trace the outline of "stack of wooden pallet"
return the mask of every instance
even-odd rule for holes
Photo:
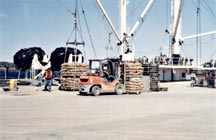
[[[79,77],[87,72],[88,66],[87,64],[79,63],[63,63],[61,67],[61,76],[62,78],[60,80],[60,90],[66,90],[75,91],[79,90]]]
[[[154,64],[151,64],[150,67],[150,90],[153,91],[160,91],[160,85],[159,87],[160,80],[159,75],[160,77],[159,70],[159,65],[155,64],[157,65]]]
[[[213,82],[213,88],[216,88],[216,77],[214,75]]]
[[[135,93],[139,94],[144,91],[144,86],[142,78],[143,72],[142,64],[138,62],[124,62],[124,68],[125,82],[125,86],[127,93]]]

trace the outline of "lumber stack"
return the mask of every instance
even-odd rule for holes
[[[138,62],[124,62],[124,68],[125,80],[125,84],[126,92],[129,93],[135,93],[139,94],[139,93],[143,92],[144,88],[143,80],[142,79],[143,71],[142,64]]]
[[[79,63],[63,63],[61,67],[61,71],[60,88],[58,89],[62,90],[75,91],[79,90],[79,77],[87,72],[88,68],[88,65],[87,64]]]
[[[150,90],[153,91],[160,91],[160,85],[159,87],[160,82],[159,65],[157,64],[151,64],[150,67]]]

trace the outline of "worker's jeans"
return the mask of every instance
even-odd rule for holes
[[[51,87],[52,81],[51,79],[46,79],[45,81],[45,85],[44,89],[48,91],[51,91]]]

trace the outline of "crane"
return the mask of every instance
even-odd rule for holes
[[[121,50],[120,55],[122,56],[122,60],[131,61],[133,61],[135,57],[134,54],[134,50],[129,43],[130,38],[134,36],[141,26],[147,13],[152,6],[155,0],[150,0],[141,14],[139,18],[131,30],[132,31],[127,31],[127,24],[126,20],[127,12],[127,1],[129,0],[120,0],[120,33],[118,33],[113,24],[112,23],[112,22],[104,8],[100,0],[96,0],[97,3],[104,16],[111,28],[119,42],[116,44],[121,46]]]

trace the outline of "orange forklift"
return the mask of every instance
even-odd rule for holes
[[[93,95],[98,96],[102,93],[115,93],[118,95],[124,94],[125,90],[121,74],[120,73],[120,69],[121,65],[120,59],[116,59],[112,58],[114,59],[90,59],[89,62],[89,69],[86,75],[81,76],[79,80],[79,85],[80,85],[79,89],[79,93],[82,94],[95,94]]]

